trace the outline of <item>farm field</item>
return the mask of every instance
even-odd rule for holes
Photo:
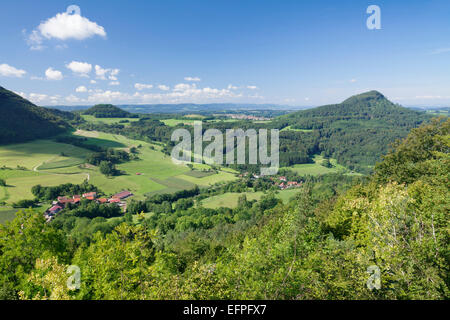
[[[10,145],[0,146],[0,165],[1,167],[5,166],[11,168],[17,168],[17,166],[25,167],[29,170],[44,164],[48,164],[61,161],[79,159],[81,162],[90,151],[70,145],[48,140],[38,140],[32,142]]]
[[[162,147],[142,141],[130,139],[123,136],[99,132],[78,130],[75,135],[87,137],[86,143],[94,144],[99,146],[117,148],[126,150],[133,146],[138,147],[140,159],[117,165],[118,169],[127,173],[116,177],[107,177],[101,174],[95,166],[79,166],[85,162],[85,158],[91,151],[70,145],[47,140],[36,141],[28,143],[4,146],[0,146],[0,165],[10,169],[0,169],[0,178],[7,180],[8,187],[0,189],[0,200],[10,204],[19,200],[32,198],[31,189],[34,185],[54,186],[68,182],[78,184],[87,179],[107,194],[112,194],[127,189],[135,194],[135,199],[143,199],[146,194],[175,192],[187,188],[192,188],[196,185],[203,187],[219,182],[230,181],[236,178],[233,172],[221,171],[217,174],[207,174],[196,170],[192,171],[185,165],[174,164],[170,157],[159,151]],[[209,165],[195,164],[194,169],[209,169]],[[17,165],[27,168],[18,171]]]

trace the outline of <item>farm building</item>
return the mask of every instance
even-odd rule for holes
[[[117,199],[122,200],[131,196],[133,196],[133,194],[131,192],[127,191],[123,191],[119,193],[112,196],[113,199]]]

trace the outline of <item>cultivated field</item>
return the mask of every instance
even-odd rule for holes
[[[236,178],[234,173],[222,171],[216,174],[205,173],[197,170],[193,171],[185,165],[174,164],[170,157],[160,152],[160,146],[145,142],[107,133],[77,130],[76,135],[87,137],[89,143],[105,147],[117,148],[127,150],[132,147],[139,147],[138,160],[117,165],[118,170],[125,171],[124,175],[109,178],[101,174],[95,166],[83,166],[86,156],[92,151],[49,140],[41,140],[28,143],[4,146],[0,146],[0,168],[5,165],[6,169],[0,169],[0,178],[6,179],[8,187],[0,187],[0,200],[10,204],[19,200],[32,198],[31,187],[38,184],[45,186],[53,186],[65,183],[80,183],[87,179],[106,193],[111,194],[126,189],[131,191],[137,196],[134,198],[143,198],[146,194],[177,191],[195,186],[206,187],[219,182],[230,181]],[[196,169],[206,169],[210,166],[202,165],[194,165]],[[17,166],[21,167],[20,171]]]

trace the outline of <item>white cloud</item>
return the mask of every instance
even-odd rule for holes
[[[184,80],[187,81],[193,82],[197,82],[201,81],[201,79],[197,77],[185,77]]]
[[[88,102],[95,103],[112,103],[118,101],[128,101],[132,100],[132,96],[131,96],[127,93],[125,93],[117,91],[113,91],[107,90],[108,91],[97,90],[95,93],[91,94],[88,98]]]
[[[31,93],[30,93],[28,98],[34,103],[39,103],[45,101],[48,97],[49,96],[45,94]]]
[[[44,48],[42,44],[45,40],[54,39],[63,40],[73,39],[82,40],[96,36],[106,37],[106,33],[103,27],[82,16],[78,13],[72,14],[68,12],[59,13],[43,22],[35,29],[31,33],[28,37],[27,41],[32,50],[40,50]]]
[[[0,64],[0,74],[1,76],[10,77],[16,77],[20,78],[27,73],[26,72],[25,70],[17,69],[14,67],[7,64]]]
[[[135,89],[139,90],[140,91],[147,89],[152,89],[153,87],[153,85],[149,84],[135,83],[135,86],[134,84]]]
[[[79,93],[82,93],[87,92],[87,88],[84,86],[81,86],[77,87],[75,91]]]
[[[111,86],[116,86],[120,85],[120,82],[118,81],[112,81],[108,84]]]
[[[355,83],[358,81],[355,79],[351,79],[350,81],[351,83]]]
[[[119,74],[120,70],[121,69],[112,69],[110,72],[109,79],[115,81],[117,81],[118,80],[116,76]]]
[[[73,61],[68,64],[65,66],[79,76],[83,76],[88,77],[88,75],[91,71],[92,69],[92,65],[86,62]]]
[[[79,98],[72,94],[68,96],[64,99],[69,103],[78,103],[82,101],[83,100]]]
[[[95,68],[95,72],[97,76],[98,79],[106,80],[106,76],[105,76],[108,71],[109,70],[105,69],[102,68],[98,65],[96,65]]]
[[[108,80],[117,81],[117,75],[119,74],[120,70],[121,69],[105,69],[98,65],[95,65],[95,71],[97,79],[104,80]]]
[[[185,91],[191,88],[195,88],[196,86],[194,83],[192,86],[188,84],[181,83],[176,85],[175,86],[173,90],[174,91]]]
[[[96,84],[97,82],[94,80],[90,80],[91,85],[92,84]]]
[[[256,86],[251,85],[246,87],[251,90],[255,90],[260,89]]]
[[[50,67],[45,72],[45,73],[47,80],[62,80],[63,78],[63,76],[61,72]]]
[[[13,91],[14,93],[20,96],[25,99],[27,99],[27,95],[23,92],[19,92]]]
[[[236,90],[239,88],[235,86],[234,86],[231,84],[229,84],[227,88],[229,89],[227,90]]]
[[[158,88],[163,91],[169,91],[170,89],[170,87],[165,85],[158,85]]]

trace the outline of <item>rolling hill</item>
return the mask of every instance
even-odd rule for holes
[[[310,156],[314,153],[319,153],[326,157],[335,158],[339,164],[360,172],[369,173],[376,162],[381,160],[381,156],[387,152],[391,144],[397,140],[406,137],[410,130],[429,120],[431,116],[423,112],[412,110],[393,103],[380,93],[376,91],[372,91],[349,97],[340,104],[328,105],[296,112],[278,118],[273,122],[273,126],[281,129],[289,128],[280,134],[281,142],[281,151],[292,152],[296,150],[306,153]]]
[[[134,115],[115,106],[110,104],[98,104],[84,111],[83,114],[88,115],[92,115],[97,118],[128,118],[137,117],[137,115]]]
[[[60,133],[66,130],[70,127],[67,122],[56,113],[51,110],[41,107],[35,105],[29,101],[14,93],[0,86],[0,144],[7,144],[20,142],[49,137]]]

